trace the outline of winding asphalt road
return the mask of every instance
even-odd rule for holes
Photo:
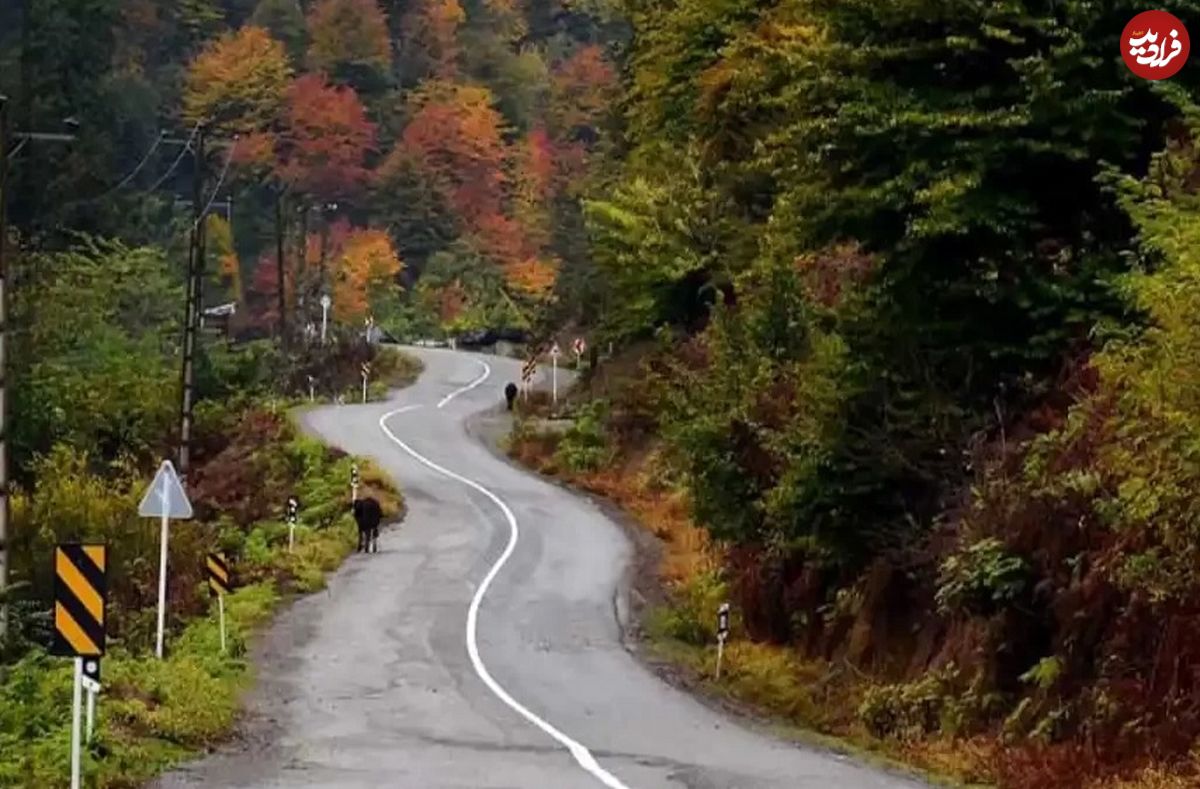
[[[875,789],[919,786],[908,779],[853,764],[839,756],[778,741],[729,719],[660,681],[623,648],[619,622],[625,611],[622,578],[632,550],[623,532],[592,503],[500,461],[464,428],[468,417],[501,403],[503,385],[519,376],[519,361],[437,350],[415,350],[427,366],[419,381],[386,403],[320,408],[306,415],[308,429],[348,452],[371,457],[402,485],[411,511],[401,528],[385,530],[377,555],[355,556],[331,579],[328,591],[301,600],[276,620],[257,651],[259,680],[239,742],[162,778],[159,787],[396,787],[407,789],[593,788],[632,789]]]

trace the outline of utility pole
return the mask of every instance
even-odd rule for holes
[[[190,464],[190,448],[194,395],[194,372],[200,292],[200,276],[203,269],[204,242],[203,201],[204,175],[204,149],[205,129],[201,126],[197,130],[194,157],[193,194],[193,212],[194,220],[189,247],[182,356],[179,473],[185,484]]]
[[[8,399],[6,386],[8,295],[7,262],[5,252],[7,237],[7,210],[9,182],[8,173],[9,104],[7,96],[0,95],[0,596],[8,590],[8,540],[9,502],[7,435],[8,431],[7,406]],[[6,637],[8,629],[8,603],[0,601],[0,638]]]
[[[284,191],[281,184],[277,193],[275,207],[277,267],[278,288],[277,289],[279,318],[278,324],[281,350],[286,352],[288,345],[286,310],[286,295],[285,234],[283,214],[283,201]]]

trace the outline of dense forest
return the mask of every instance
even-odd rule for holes
[[[1007,786],[1188,786],[1200,779],[1200,505],[1200,327],[1199,78],[1193,64],[1160,83],[1139,79],[1121,62],[1119,33],[1141,6],[1127,2],[983,0],[461,0],[25,0],[0,6],[0,85],[14,130],[71,136],[28,140],[12,159],[9,195],[14,305],[12,449],[28,546],[49,540],[36,481],[59,466],[95,486],[144,468],[169,439],[176,409],[178,324],[189,227],[205,205],[205,304],[237,304],[233,335],[268,340],[249,357],[213,342],[201,386],[217,427],[234,419],[215,404],[264,395],[271,380],[298,382],[321,361],[283,348],[314,331],[325,292],[342,329],[372,318],[403,339],[512,326],[613,348],[570,400],[574,426],[561,436],[518,424],[513,453],[618,499],[667,540],[665,637],[698,648],[712,642],[715,605],[729,596],[737,614],[728,692],[937,771]],[[1187,21],[1200,19],[1200,3],[1182,0],[1169,9]]]

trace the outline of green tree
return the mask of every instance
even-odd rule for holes
[[[307,35],[304,15],[298,0],[260,0],[251,17],[251,24],[268,30],[273,37],[285,44],[293,63],[300,63],[303,59],[307,44]]]

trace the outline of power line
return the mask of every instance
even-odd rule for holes
[[[175,171],[186,155],[191,151],[191,147],[201,126],[201,122],[197,122],[178,156],[165,174],[146,191],[151,192],[156,191]]]
[[[198,216],[195,222],[194,229],[202,221],[213,204],[220,190],[229,171],[230,167],[237,145],[236,137],[231,144],[220,176],[210,198],[203,209]]]

